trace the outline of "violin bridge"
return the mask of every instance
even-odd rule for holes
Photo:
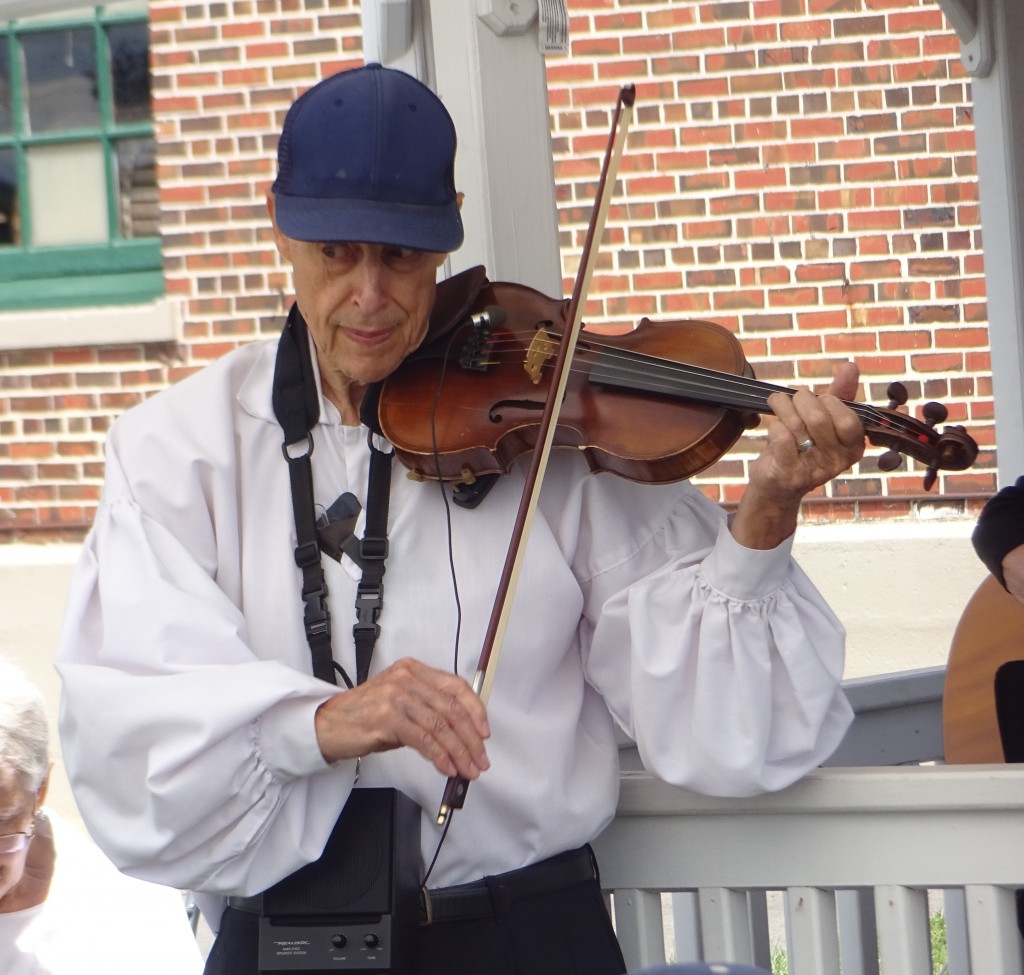
[[[526,353],[524,364],[524,368],[531,380],[535,385],[540,383],[544,365],[554,357],[559,347],[557,340],[541,327],[536,332]]]

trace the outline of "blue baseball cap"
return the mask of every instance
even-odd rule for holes
[[[286,236],[303,241],[349,241],[392,245],[426,251],[448,252],[462,245],[464,235],[454,182],[456,139],[454,123],[437,95],[412,75],[373,63],[326,78],[299,96],[287,113],[278,146],[278,175],[272,187],[277,225]]]

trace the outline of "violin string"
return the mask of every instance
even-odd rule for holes
[[[598,343],[591,346],[601,349],[601,356],[624,363],[620,368],[623,375],[644,376],[647,370],[641,366],[652,367],[668,375],[673,381],[662,388],[669,393],[677,386],[677,377],[683,377],[684,381],[678,384],[683,393],[708,393],[713,396],[723,387],[728,390],[733,399],[728,405],[756,408],[764,412],[771,412],[767,404],[768,395],[778,392],[793,396],[796,390],[746,377],[704,368],[642,353],[631,353]],[[853,402],[846,402],[862,420],[867,420],[885,426],[885,417],[870,405]],[[901,420],[899,424],[909,429],[910,424]]]
[[[623,350],[586,339],[586,349],[598,349],[602,365],[612,365],[623,378],[633,376],[650,380],[652,367],[666,379],[661,391],[681,396],[688,392],[708,392],[720,400],[723,389],[743,398],[741,402],[719,403],[741,407],[759,408],[769,412],[766,402],[768,393],[781,392],[791,395],[796,391],[780,386],[774,386],[733,374],[715,371],[665,358]],[[591,364],[581,364],[573,367],[578,373],[590,372]],[[512,353],[518,358],[521,354],[521,346],[517,340],[510,340],[516,343]]]
[[[706,393],[720,405],[754,409],[764,412],[771,412],[766,403],[767,392],[782,392],[792,395],[793,391],[780,386],[772,386],[728,373],[718,372],[668,359],[630,352],[593,342],[587,339],[586,348],[600,350],[600,363],[605,366],[613,366],[617,375],[624,379],[632,377],[642,378],[646,389],[651,389],[652,367],[664,378],[660,392],[685,397],[686,393]],[[513,339],[511,354],[517,359],[522,355],[522,345]],[[576,372],[585,374],[591,370],[591,364],[581,364],[572,367]],[[725,391],[733,394],[729,402],[723,402]]]
[[[667,377],[661,389],[664,393],[685,398],[686,393],[696,396],[701,393],[718,405],[752,409],[758,412],[771,412],[766,397],[771,393],[780,392],[792,396],[796,390],[746,377],[713,370],[656,356],[619,349],[612,345],[593,341],[588,337],[585,341],[586,350],[598,350],[603,365],[614,364],[616,372],[624,379],[634,376],[643,379],[645,388],[653,392],[650,368]],[[893,430],[921,439],[921,424],[912,418],[892,410],[883,413],[869,404],[844,401],[866,425]],[[501,341],[518,360],[523,354],[522,341],[506,330],[511,337]],[[572,367],[577,372],[588,373],[591,365],[579,364]],[[496,339],[491,348],[500,343]]]

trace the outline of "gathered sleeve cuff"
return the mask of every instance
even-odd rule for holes
[[[793,535],[772,550],[748,549],[735,540],[726,523],[722,522],[718,528],[715,544],[702,564],[702,573],[708,585],[729,598],[740,600],[753,600],[766,597],[784,585],[791,562]]]

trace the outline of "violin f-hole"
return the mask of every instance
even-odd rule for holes
[[[488,417],[491,422],[497,424],[503,422],[505,416],[499,411],[503,409],[520,410],[528,412],[539,412],[544,410],[545,406],[544,402],[528,400],[510,400],[501,400],[493,404],[488,411]]]

